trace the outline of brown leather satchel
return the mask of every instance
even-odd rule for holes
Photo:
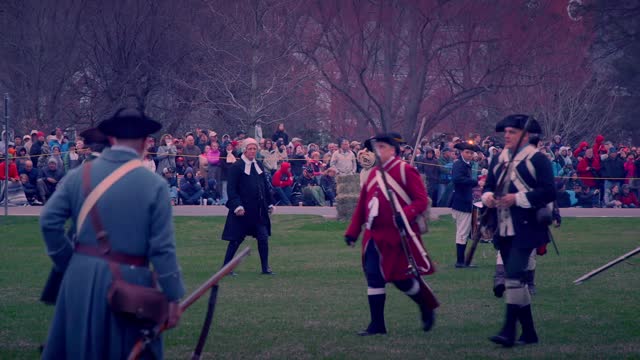
[[[120,269],[120,264],[140,266],[148,265],[148,259],[143,256],[136,256],[112,251],[108,237],[103,225],[96,206],[97,201],[108,188],[129,172],[139,166],[139,162],[132,161],[124,165],[102,181],[93,191],[91,190],[90,175],[91,162],[86,164],[83,174],[83,188],[86,199],[81,210],[77,229],[78,233],[84,221],[83,213],[91,218],[92,224],[97,235],[98,246],[94,247],[81,244],[76,245],[76,251],[87,255],[99,257],[107,261],[111,270],[113,279],[107,295],[108,304],[113,312],[132,317],[141,321],[162,324],[168,320],[169,304],[167,297],[157,288],[155,272],[153,287],[147,287],[128,283],[123,279]]]
[[[122,279],[118,263],[109,262],[113,277],[113,280],[107,296],[108,302],[111,308],[114,312],[134,317],[144,321],[151,321],[156,324],[162,324],[168,320],[169,302],[162,292],[157,289],[154,280],[154,287],[147,287],[131,284]]]

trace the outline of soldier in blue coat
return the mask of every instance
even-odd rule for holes
[[[223,240],[229,241],[224,261],[224,265],[231,260],[246,236],[256,237],[261,262],[262,274],[269,275],[274,274],[269,266],[268,257],[268,240],[271,233],[270,215],[273,211],[275,202],[269,187],[269,182],[262,166],[256,160],[258,145],[257,141],[252,138],[243,139],[243,154],[240,160],[235,162],[228,170],[228,199],[226,206],[229,210],[222,236]]]
[[[497,227],[493,241],[503,260],[506,274],[505,285],[506,314],[504,326],[498,334],[489,338],[493,342],[508,347],[515,345],[517,322],[522,324],[522,334],[518,341],[521,344],[530,344],[538,342],[532,315],[531,298],[526,279],[527,266],[533,250],[550,242],[548,227],[551,223],[551,211],[547,210],[556,197],[553,173],[550,161],[529,142],[530,134],[541,134],[541,128],[537,121],[526,115],[517,114],[508,116],[496,125],[496,132],[504,132],[505,149],[498,158],[494,158],[490,166],[482,201],[488,208],[497,208]]]
[[[475,146],[465,143],[458,143],[454,147],[461,152],[460,158],[452,164],[452,180],[454,187],[451,204],[452,211],[452,215],[456,223],[456,246],[457,260],[455,266],[457,268],[465,268],[465,253],[467,241],[472,228],[472,202],[473,196],[472,192],[474,187],[478,186],[478,181],[473,179],[471,162],[473,158]]]
[[[92,188],[119,167],[133,159],[141,159],[145,146],[146,136],[159,130],[162,126],[135,109],[121,109],[112,117],[100,123],[99,128],[110,140],[112,147],[104,151],[100,157],[69,172],[43,210],[40,223],[48,254],[57,268],[65,272],[56,304],[54,316],[42,357],[46,359],[125,359],[140,336],[144,325],[137,320],[112,312],[108,304],[107,294],[113,279],[108,260],[118,264],[123,280],[133,284],[152,287],[154,277],[148,266],[125,265],[114,258],[142,258],[153,265],[159,287],[170,302],[168,327],[176,326],[180,316],[178,301],[185,294],[176,255],[172,214],[165,181],[159,176],[142,167],[135,168],[111,186],[95,204],[110,243],[111,251],[102,256],[93,256],[79,250],[98,247],[97,234],[91,221],[86,221],[72,241],[65,234],[65,223],[70,218],[75,226],[85,198],[83,187],[83,170],[91,163],[90,182]],[[154,358],[162,358],[162,339],[157,339],[147,346]]]

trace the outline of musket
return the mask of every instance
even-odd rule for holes
[[[250,248],[248,247],[243,250],[217,272],[201,285],[185,299],[179,304],[181,312],[186,311],[190,306],[204,295],[208,290],[217,285],[220,280],[234,270],[250,253]],[[144,351],[147,345],[153,341],[162,333],[167,329],[167,323],[164,323],[149,331],[145,331],[142,338],[137,341],[130,353],[127,360],[136,360]]]
[[[590,272],[575,280],[573,284],[578,285],[587,280],[603,272],[619,263],[624,261],[632,257],[640,252],[640,247],[637,248],[627,253],[604,265]]]
[[[416,142],[416,146],[415,146],[411,157],[410,164],[412,166],[414,166],[415,162],[416,155],[418,147],[419,147],[427,117],[423,116],[418,134],[418,136]]]
[[[394,213],[394,224],[396,219],[401,218],[404,226],[396,225],[400,235],[402,248],[408,262],[408,273],[414,277],[418,282],[422,296],[425,301],[428,308],[432,310],[438,307],[439,303],[432,290],[420,274],[415,259],[411,253],[409,246],[407,232],[411,226],[403,211],[398,204],[394,193],[389,185],[387,178],[387,174],[380,159],[379,153],[375,146],[376,142],[373,138],[371,142],[375,154],[378,171],[380,171],[381,177],[386,189],[386,193]],[[412,236],[412,240],[419,242],[419,239],[417,239],[415,233],[409,230],[409,234]]]
[[[481,227],[487,228],[493,232],[497,231],[498,221],[496,208],[488,208],[481,214]],[[506,182],[510,176],[510,171],[512,171],[512,167],[515,157],[515,151],[510,152],[509,161],[506,166],[503,173],[504,175],[500,178],[494,191],[494,197],[498,199],[498,193],[503,191]],[[473,237],[471,246],[465,255],[465,265],[470,265],[473,259],[479,240],[479,236],[478,236],[474,238]],[[526,120],[524,127],[517,144],[516,149],[520,149],[525,136],[529,129],[532,117],[530,116]],[[493,169],[489,169],[490,172]]]
[[[479,219],[478,218],[479,209],[475,206],[472,210],[472,220],[471,245],[469,249],[465,255],[465,265],[468,266],[470,265],[478,245],[480,237],[480,227],[478,223]]]
[[[552,244],[556,253],[559,257],[559,254],[560,256],[558,248],[552,233],[550,229],[549,228],[548,232],[550,240],[550,241]]]

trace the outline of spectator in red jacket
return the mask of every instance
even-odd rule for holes
[[[636,208],[640,207],[640,203],[634,193],[630,191],[630,188],[628,184],[626,184],[622,186],[622,193],[620,197],[620,202],[622,203],[622,207],[625,208]]]
[[[625,184],[629,184],[631,178],[634,178],[636,171],[635,159],[634,154],[628,154],[626,160],[624,164],[625,176],[626,180],[624,182]]]
[[[13,182],[17,182],[20,180],[17,167],[14,161],[10,161],[9,164],[9,180]],[[2,161],[2,163],[0,163],[0,180],[4,181],[6,178],[5,179],[6,167],[6,161],[4,161],[5,157],[3,154],[0,154],[0,161]]]
[[[272,178],[272,184],[277,195],[278,195],[279,203],[285,206],[291,206],[291,198],[292,188],[294,181],[293,175],[291,169],[291,164],[287,162],[283,162],[280,167],[275,173]]]
[[[601,146],[604,140],[604,136],[598,135],[596,138],[593,148],[587,150],[585,144],[585,142],[581,143],[574,153],[575,157],[579,156],[582,149],[586,149],[584,155],[583,159],[578,163],[577,170],[578,176],[585,185],[591,188],[599,188],[595,178],[599,178],[599,173],[601,169],[601,159],[599,154]]]

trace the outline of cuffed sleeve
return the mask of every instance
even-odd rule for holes
[[[527,197],[526,192],[519,192],[515,194],[516,204],[516,206],[523,208],[531,208],[532,206],[529,201]]]
[[[489,199],[494,196],[494,192],[492,192],[488,191],[488,192],[483,193],[481,197],[482,202],[485,206],[489,206],[488,203]]]
[[[63,271],[66,269],[73,254],[73,250],[70,239],[66,236],[64,227],[67,220],[72,216],[71,205],[71,199],[68,181],[63,181],[58,187],[43,209],[40,219],[40,226],[46,246],[47,254],[52,260],[57,268]]]

